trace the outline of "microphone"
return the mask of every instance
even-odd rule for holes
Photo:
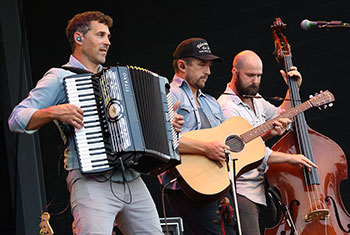
[[[249,95],[243,94],[242,93],[242,97],[247,98],[258,98],[259,99],[264,97],[261,96]]]
[[[272,97],[265,97],[253,95],[242,94],[242,97],[245,98],[255,98],[260,99],[262,98],[270,100],[285,101],[283,100],[288,101],[292,101],[292,99],[287,99],[280,97],[276,96]],[[224,92],[224,93],[221,94],[226,95],[232,95],[237,96],[237,94],[229,93]],[[302,100],[293,100],[295,101],[299,101],[299,102]]]
[[[344,23],[341,21],[310,21],[306,19],[302,21],[300,25],[303,30],[307,30],[311,28],[345,28],[350,27],[350,24],[348,23]]]
[[[264,97],[260,96],[250,95],[243,94],[242,97],[247,98],[255,98],[259,99],[264,98],[269,100],[284,101],[284,100],[288,101],[292,101],[292,99],[287,99],[280,97],[276,96],[272,97]],[[297,101],[302,101],[300,100],[294,100]]]

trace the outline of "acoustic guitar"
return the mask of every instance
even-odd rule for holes
[[[312,107],[321,107],[335,100],[333,95],[330,91],[325,91],[293,108],[287,110],[278,116],[257,127],[253,128],[250,123],[241,117],[232,117],[216,127],[208,129],[197,130],[184,133],[182,136],[193,139],[203,141],[218,141],[224,143],[230,147],[230,154],[232,159],[235,159],[235,178],[246,172],[259,166],[264,158],[266,148],[261,136],[262,135],[273,128],[273,122],[281,118],[292,118],[298,114]],[[226,162],[215,161],[201,155],[181,154],[181,164],[176,166],[173,170],[183,191],[193,200],[201,202],[208,202],[216,200],[222,197],[230,188],[230,181]],[[230,167],[232,170],[232,161]]]

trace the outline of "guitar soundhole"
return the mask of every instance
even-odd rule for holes
[[[226,138],[225,144],[229,146],[232,153],[233,152],[240,152],[242,151],[244,147],[244,143],[242,139],[239,136],[235,135],[231,135]]]

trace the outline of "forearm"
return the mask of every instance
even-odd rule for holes
[[[289,88],[287,91],[283,102],[280,106],[281,109],[286,110],[292,107],[291,104],[290,97],[290,93]]]
[[[188,138],[184,137],[181,137],[179,141],[179,152],[182,153],[187,153],[204,155],[205,151],[205,149],[204,142]]]
[[[272,138],[273,136],[271,133],[271,131],[268,131],[264,133],[261,137],[262,138],[264,142]]]
[[[290,156],[291,158],[290,154],[288,154],[286,153],[273,151],[270,155],[267,162],[270,166],[270,164],[275,164],[289,162]]]
[[[52,107],[50,107],[48,108],[39,110],[34,113],[31,118],[27,125],[26,130],[34,130],[38,129],[48,123],[54,120],[56,120],[55,119]]]

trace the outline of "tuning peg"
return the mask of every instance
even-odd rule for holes
[[[317,108],[320,110],[322,110],[322,108],[320,107]]]
[[[331,103],[327,106],[332,107],[333,107],[333,103]]]
[[[328,105],[324,105],[323,108],[326,109],[327,109]]]
[[[313,95],[309,95],[309,97],[310,99],[314,97]]]

